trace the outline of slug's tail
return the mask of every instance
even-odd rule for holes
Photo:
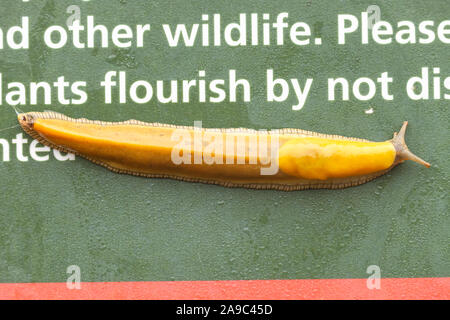
[[[419,157],[413,154],[408,148],[405,142],[405,136],[406,128],[408,124],[408,121],[405,121],[402,126],[402,127],[398,133],[394,133],[394,138],[393,136],[392,142],[395,148],[397,154],[395,164],[404,162],[406,160],[411,160],[428,167],[432,166],[430,164]]]

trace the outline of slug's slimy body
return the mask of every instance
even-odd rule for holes
[[[241,128],[233,129],[203,129],[142,122],[135,120],[114,123],[70,118],[55,112],[31,112],[18,115],[19,123],[28,134],[43,144],[61,151],[74,153],[117,172],[149,177],[171,178],[189,181],[210,183],[233,187],[243,187],[263,189],[298,190],[317,188],[341,188],[358,185],[371,180],[385,173],[399,163],[409,159],[430,166],[426,162],[415,156],[409,151],[404,142],[404,137],[407,121],[393,139],[383,142],[372,142],[361,139],[322,134],[295,129],[283,129],[264,132]]]

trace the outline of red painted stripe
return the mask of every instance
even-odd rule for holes
[[[209,299],[228,300],[239,299],[246,300],[253,299],[264,300],[271,299],[275,300],[280,299],[446,299],[450,299],[450,278],[401,278],[381,279],[381,289],[367,289],[366,279],[332,279],[278,280],[241,280],[219,281],[183,281],[139,282],[99,282],[81,283],[81,289],[68,289],[65,283],[34,283],[12,284],[0,284],[0,299],[7,299],[146,299]]]

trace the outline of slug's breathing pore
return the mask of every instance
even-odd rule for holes
[[[83,119],[73,119],[55,112],[32,112],[18,114],[18,120],[22,128],[33,138],[45,145],[61,151],[74,153],[115,172],[147,177],[170,178],[188,181],[209,183],[232,187],[243,187],[260,189],[295,190],[326,188],[335,189],[359,185],[382,175],[406,160],[413,160],[429,168],[430,164],[411,153],[407,147],[404,140],[407,122],[404,123],[399,133],[395,133],[393,139],[382,142],[373,142],[362,139],[323,134],[296,129],[281,129],[264,132],[243,128],[227,129],[204,129],[130,120],[123,122],[106,122]]]

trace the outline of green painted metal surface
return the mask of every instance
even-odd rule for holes
[[[387,175],[367,184],[349,189],[290,192],[246,190],[168,180],[148,179],[116,174],[82,159],[60,162],[52,156],[45,162],[17,160],[15,146],[10,144],[11,161],[0,162],[0,282],[44,282],[67,281],[66,267],[79,265],[83,281],[351,278],[365,278],[368,265],[380,265],[382,277],[450,277],[448,190],[449,186],[449,101],[443,100],[413,101],[406,96],[404,85],[409,77],[420,74],[420,67],[440,67],[442,77],[450,75],[449,45],[436,41],[429,45],[361,45],[359,36],[352,36],[346,46],[337,46],[337,13],[358,15],[370,5],[379,5],[382,19],[395,21],[449,20],[450,8],[446,0],[420,1],[185,1],[33,1],[27,2],[3,0],[0,11],[0,28],[18,24],[22,15],[30,16],[30,50],[3,49],[0,54],[0,69],[4,82],[55,81],[61,74],[71,81],[84,80],[89,82],[87,103],[80,106],[45,105],[19,107],[25,111],[54,110],[75,117],[115,121],[133,118],[145,121],[189,125],[201,119],[204,127],[295,128],[366,138],[379,141],[389,139],[405,119],[411,121],[406,140],[411,149],[433,165],[430,169],[406,162]],[[269,46],[168,48],[160,24],[200,23],[202,14],[221,13],[223,21],[237,21],[239,13],[270,13],[274,16],[286,10],[293,21],[306,21],[312,28],[313,35],[323,37],[322,46]],[[252,102],[163,104],[153,100],[147,104],[105,104],[100,82],[108,70],[127,71],[129,81],[141,79],[150,81],[195,78],[199,70],[206,70],[207,79],[226,78],[229,69],[236,69],[239,77],[248,78],[252,85]],[[132,25],[151,23],[152,30],[145,47],[120,50],[112,48],[48,50],[41,41],[45,28],[53,24],[63,25],[68,17],[65,9],[72,4],[80,5],[82,17],[93,14],[97,22],[110,27],[120,23]],[[355,100],[331,102],[327,100],[326,78],[343,76],[350,80],[365,76],[375,78],[386,70],[394,77],[394,101],[385,101],[378,96],[367,102]],[[265,95],[265,71],[272,67],[276,75],[284,79],[314,77],[314,85],[305,107],[299,111],[292,111],[293,98],[283,103],[267,102]],[[0,114],[0,129],[16,125],[15,112],[3,101]],[[0,132],[0,138],[10,142],[22,130],[15,128]],[[30,138],[23,153],[29,155]],[[372,107],[374,114],[364,113]]]

